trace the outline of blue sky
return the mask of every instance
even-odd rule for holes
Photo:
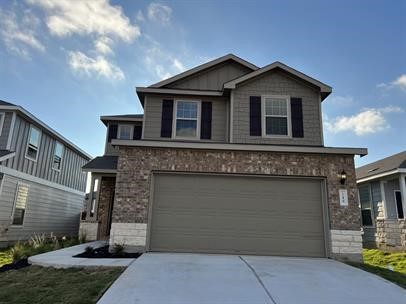
[[[355,161],[360,165],[406,149],[406,137],[402,131],[405,126],[406,114],[406,1],[174,1],[166,2],[132,1],[71,1],[26,0],[22,1],[0,1],[0,98],[21,105],[92,155],[102,155],[106,129],[99,119],[99,115],[131,113],[143,113],[135,92],[135,86],[145,86],[225,54],[233,53],[259,66],[263,66],[277,60],[289,65],[332,86],[334,91],[323,103],[325,145],[367,147],[370,155]]]

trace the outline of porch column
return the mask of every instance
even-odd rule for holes
[[[383,219],[387,219],[388,218],[387,213],[386,199],[384,186],[385,186],[386,181],[380,181],[380,182],[381,200],[383,212]]]
[[[399,179],[399,184],[401,193],[402,203],[404,215],[405,215],[406,209],[406,183],[405,178],[406,180],[406,174],[400,174]]]

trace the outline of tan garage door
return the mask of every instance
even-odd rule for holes
[[[299,178],[287,178],[217,175],[177,174],[154,174],[154,187],[150,236],[149,250],[154,251],[223,253],[322,257],[326,256],[323,223],[322,196],[322,180]]]

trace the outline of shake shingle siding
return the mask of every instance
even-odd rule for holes
[[[322,139],[319,92],[305,83],[295,79],[281,71],[273,71],[241,84],[234,90],[233,109],[233,143],[256,144],[311,145],[319,146],[322,145]],[[284,139],[272,138],[264,138],[260,136],[250,136],[250,128],[249,105],[250,96],[258,96],[261,95],[287,95],[291,97],[295,97],[302,98],[303,120],[303,124],[304,138],[288,138]]]

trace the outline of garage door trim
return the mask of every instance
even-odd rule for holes
[[[251,174],[229,173],[217,173],[197,172],[175,171],[158,171],[151,171],[149,196],[148,219],[146,241],[146,251],[151,251],[151,234],[152,222],[153,214],[154,195],[155,175],[185,175],[222,176],[237,177],[270,178],[293,179],[306,179],[319,180],[321,187],[322,212],[325,256],[327,257],[331,257],[331,252],[329,226],[329,209],[327,203],[327,191],[326,178],[321,176],[317,177],[294,175],[295,176],[277,175]]]

